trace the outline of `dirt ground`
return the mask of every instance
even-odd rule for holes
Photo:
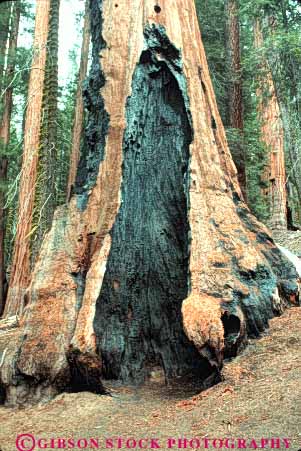
[[[269,332],[259,340],[251,340],[249,345],[241,355],[225,365],[223,372],[225,381],[199,394],[196,386],[179,384],[166,387],[162,378],[155,375],[152,381],[140,388],[115,388],[112,397],[94,395],[90,393],[70,394],[62,394],[49,403],[31,408],[17,410],[0,407],[0,451],[16,451],[16,437],[20,434],[33,434],[38,442],[35,449],[68,449],[95,449],[98,439],[99,449],[139,449],[139,440],[149,438],[148,442],[140,442],[140,446],[146,449],[157,449],[157,443],[161,450],[174,449],[185,449],[185,442],[178,443],[178,439],[187,438],[186,449],[197,449],[199,443],[201,449],[219,449],[220,445],[236,449],[271,448],[290,449],[297,451],[301,449],[301,308],[291,308],[282,317],[272,320]],[[20,440],[19,450],[28,451],[32,448],[31,437],[25,437],[25,441]],[[134,441],[118,443],[117,437],[125,439],[132,438],[138,442],[136,447]],[[58,439],[70,439],[74,437],[74,448],[72,441],[59,443]],[[223,444],[219,441],[213,442],[213,438],[224,439]],[[189,442],[192,438],[198,438],[199,441]],[[260,441],[265,438],[269,439],[268,443]],[[280,438],[280,443],[270,440]],[[167,442],[170,437],[176,441]],[[226,437],[233,439],[227,442]]]

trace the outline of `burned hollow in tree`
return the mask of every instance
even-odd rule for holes
[[[167,377],[173,377],[191,369],[202,368],[202,358],[184,334],[181,315],[181,304],[188,294],[189,252],[188,187],[189,146],[192,140],[191,119],[183,98],[187,98],[186,84],[183,74],[180,53],[174,48],[161,28],[154,27],[145,29],[145,41],[150,42],[148,50],[143,51],[133,76],[132,93],[127,102],[126,112],[127,126],[123,142],[123,162],[121,196],[121,206],[111,233],[112,245],[102,288],[97,303],[94,324],[99,352],[102,358],[105,376],[134,381],[144,379],[147,369],[154,365],[163,366]],[[155,54],[161,55],[161,61]]]

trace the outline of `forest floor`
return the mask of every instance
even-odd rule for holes
[[[240,356],[225,364],[223,373],[226,380],[200,394],[195,386],[178,384],[167,387],[159,376],[140,388],[115,388],[112,397],[95,395],[90,393],[62,394],[49,403],[32,408],[20,409],[0,408],[0,451],[16,451],[15,441],[18,434],[33,434],[37,439],[43,439],[35,449],[64,449],[64,442],[59,445],[58,438],[81,440],[74,449],[93,449],[94,444],[89,439],[99,439],[99,449],[118,449],[118,443],[115,439],[111,448],[109,440],[106,447],[105,439],[116,437],[141,439],[148,438],[150,442],[141,442],[140,446],[156,447],[157,442],[162,450],[173,449],[185,449],[184,444],[179,448],[178,438],[200,438],[201,448],[215,449],[212,441],[206,442],[206,439],[234,437],[233,443],[224,441],[224,448],[243,449],[245,445],[250,449],[263,448],[262,438],[281,438],[279,449],[287,448],[283,439],[289,439],[289,448],[295,451],[301,450],[301,308],[291,308],[282,317],[273,319],[270,324],[270,330],[261,339],[251,340],[248,346]],[[30,437],[25,441],[18,446],[21,451],[31,449]],[[197,449],[198,442],[187,443],[186,449]],[[273,444],[270,440],[265,449],[271,449]],[[168,438],[174,438],[176,443],[168,442]],[[274,440],[274,448],[278,448],[278,443]],[[215,447],[219,449],[219,442],[215,442]],[[122,449],[126,449],[126,443],[122,443]],[[237,441],[245,438],[246,443]],[[133,446],[134,442],[129,442],[128,446]],[[72,440],[68,446],[72,448]]]

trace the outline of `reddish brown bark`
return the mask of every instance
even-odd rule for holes
[[[89,5],[89,1],[86,0],[83,31],[83,37],[81,51],[80,67],[79,69],[75,108],[74,120],[72,136],[72,148],[70,160],[70,164],[67,191],[67,202],[70,198],[72,187],[75,181],[76,173],[80,155],[80,148],[84,114],[84,109],[82,91],[82,87],[87,71],[90,40],[90,26]]]
[[[270,211],[268,225],[272,228],[287,228],[287,203],[285,162],[284,147],[284,130],[276,91],[271,71],[266,60],[262,62],[260,70],[263,75],[259,80],[259,88],[257,89],[258,105],[258,114],[261,125],[261,138],[267,149],[268,153],[268,165],[262,179],[267,183],[267,187],[264,191],[264,195],[267,197]],[[259,20],[255,20],[254,31],[255,47],[260,50],[263,46],[263,36]]]
[[[28,286],[30,279],[30,236],[32,232],[32,221],[34,201],[34,197],[37,172],[39,141],[44,75],[46,56],[46,47],[48,31],[50,0],[45,0],[41,2],[39,0],[36,5],[35,35],[34,38],[34,54],[30,76],[28,94],[28,103],[26,116],[22,168],[20,183],[19,206],[18,222],[15,240],[10,280],[7,301],[4,313],[5,317],[19,313],[22,309],[25,291]]]
[[[232,150],[232,155],[238,171],[238,179],[245,201],[247,200],[246,183],[245,153],[243,143],[243,130],[244,126],[243,117],[243,106],[242,83],[241,53],[240,48],[240,26],[238,14],[238,7],[237,0],[227,0],[226,4],[227,26],[227,31],[226,35],[227,39],[228,61],[229,66],[230,78],[229,107],[229,123],[230,127],[237,130],[237,141],[232,145],[236,148]]]

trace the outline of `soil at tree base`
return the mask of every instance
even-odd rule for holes
[[[297,451],[301,448],[301,341],[300,330],[301,308],[291,308],[281,317],[273,319],[270,323],[270,329],[260,340],[251,340],[243,353],[233,360],[225,364],[223,372],[225,381],[207,390],[200,392],[200,388],[193,384],[183,384],[181,380],[174,384],[166,386],[160,373],[153,372],[150,382],[138,388],[126,387],[111,387],[112,396],[100,396],[89,393],[63,394],[46,404],[24,409],[0,408],[0,450],[5,451],[15,451],[15,439],[18,434],[27,433],[46,439],[61,437],[66,438],[107,438],[111,437],[158,438],[162,449],[167,449],[165,443],[169,437],[196,437],[221,438],[228,437],[252,439],[271,437],[290,438],[291,442],[290,449]]]

